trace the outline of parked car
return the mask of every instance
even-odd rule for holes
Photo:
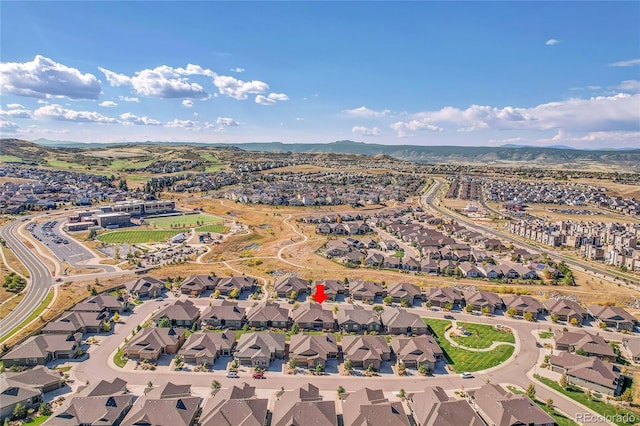
[[[453,320],[456,318],[453,315],[448,314],[444,315],[445,320],[446,319]]]
[[[227,379],[228,378],[239,378],[239,376],[237,372],[235,371],[231,371],[226,374]]]
[[[472,378],[474,377],[471,373],[467,372],[465,372],[461,374],[460,377],[464,379]]]
[[[258,372],[254,372],[252,376],[255,379],[264,379],[266,378],[263,372],[261,371],[256,371]]]

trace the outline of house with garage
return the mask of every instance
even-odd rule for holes
[[[381,328],[380,320],[376,314],[371,310],[367,310],[360,306],[354,305],[351,309],[340,307],[336,314],[336,320],[338,328],[346,332],[379,332]]]
[[[361,280],[355,280],[350,283],[349,293],[352,298],[356,300],[364,301],[373,302],[376,297],[385,297],[387,293],[381,284],[376,283],[372,281],[368,281],[359,279]]]
[[[289,345],[289,359],[294,359],[297,366],[304,366],[309,368],[313,368],[319,365],[324,368],[328,359],[335,359],[338,355],[338,348],[335,336],[331,334],[311,335],[307,335],[299,333],[292,336]]]
[[[565,374],[569,383],[596,392],[614,397],[619,396],[624,385],[624,377],[616,365],[603,361],[597,357],[583,356],[568,352],[560,352],[556,355],[551,355],[549,364],[552,370],[561,374]]]
[[[71,359],[75,357],[80,347],[80,342],[82,338],[82,333],[75,333],[73,334],[41,334],[27,338],[24,342],[17,345],[11,350],[0,358],[5,368],[16,366],[22,366],[29,367],[39,365],[46,365],[48,362],[59,359]]]
[[[271,419],[271,426],[311,425],[318,426],[336,426],[338,423],[335,401],[331,400],[324,401],[317,387],[308,383],[297,389],[284,391],[275,402]]]
[[[107,396],[75,396],[65,402],[42,425],[55,426],[98,425],[119,425],[123,420],[133,405],[134,395],[111,395]]]
[[[436,306],[442,308],[449,306],[453,308],[460,307],[463,299],[461,292],[455,289],[444,287],[433,287],[425,290],[424,296],[428,306]]]
[[[574,321],[577,325],[581,325],[587,319],[588,315],[587,311],[577,302],[572,300],[561,298],[563,299],[552,299],[544,300],[543,303],[545,310],[549,315],[555,315],[559,321],[563,321],[569,323]]]
[[[394,302],[400,303],[404,299],[406,299],[410,306],[416,303],[421,303],[422,299],[422,295],[420,287],[416,285],[405,282],[400,282],[389,285],[387,289],[387,294],[393,297]]]
[[[245,318],[245,308],[238,306],[238,304],[224,299],[222,302],[208,307],[204,309],[200,316],[201,325],[204,327],[223,328],[227,328],[236,330],[242,328]]]
[[[182,328],[169,328],[149,327],[143,329],[133,337],[125,347],[125,353],[128,358],[140,360],[157,361],[160,356],[164,354],[176,354],[185,340],[186,330]]]
[[[342,336],[342,348],[343,356],[345,360],[349,359],[354,367],[366,369],[370,366],[376,370],[379,370],[383,361],[389,361],[391,358],[391,350],[388,345],[384,336],[378,335],[366,335],[362,336]]]
[[[493,314],[498,310],[502,310],[504,306],[501,298],[498,294],[482,290],[477,291],[468,291],[464,292],[464,296],[465,306],[472,306],[474,312]]]
[[[424,392],[417,392],[410,394],[407,400],[417,426],[439,426],[441,421],[447,422],[442,426],[455,426],[459,425],[472,426],[485,426],[486,424],[474,410],[466,399],[457,399],[449,397],[446,392],[439,386],[425,388]]]
[[[614,306],[591,305],[587,307],[588,314],[599,322],[597,323],[603,323],[608,327],[618,330],[623,330],[632,331],[637,322],[636,318],[628,312],[622,308]]]
[[[202,275],[192,275],[188,277],[181,283],[180,288],[180,293],[192,297],[200,297],[204,292],[209,291],[213,291],[217,285],[218,279],[209,275]]]
[[[159,326],[168,320],[168,324],[172,327],[178,327],[191,328],[195,325],[197,327],[200,316],[200,310],[195,306],[191,300],[178,300],[162,309],[153,316],[154,325]]]
[[[394,336],[391,340],[391,348],[398,362],[403,364],[409,368],[419,368],[422,364],[431,371],[433,371],[437,362],[444,360],[444,353],[433,337],[429,335],[423,335],[414,337]]]
[[[401,308],[385,307],[381,314],[382,329],[389,334],[405,334],[409,336],[414,335],[419,335],[428,334],[428,327],[419,315]]]
[[[141,298],[155,298],[160,297],[166,288],[161,280],[150,276],[146,276],[127,282],[125,285],[127,292],[134,297]]]
[[[516,315],[522,316],[526,313],[531,313],[534,320],[538,319],[538,315],[541,315],[544,311],[544,306],[536,299],[530,296],[522,295],[512,295],[510,296],[504,296],[503,300],[505,304],[505,309],[508,310],[512,308],[515,309]]]
[[[233,277],[225,277],[219,278],[215,287],[215,290],[219,291],[221,296],[228,296],[235,290],[237,290],[238,294],[242,294],[244,292],[253,292],[256,287],[256,279],[252,277],[246,276],[237,276]]]
[[[44,394],[58,389],[63,386],[63,377],[59,374],[55,373],[43,366],[39,366],[20,372],[12,372],[6,371],[0,375],[0,419],[11,418],[16,405],[21,404],[27,409],[37,409],[40,404],[44,401]]]
[[[286,345],[286,335],[267,331],[262,332],[248,333],[242,335],[237,344],[234,358],[242,365],[248,365],[254,367],[267,367],[277,358],[281,359],[284,357]]]
[[[274,302],[265,301],[260,303],[252,308],[247,315],[247,319],[246,321],[249,326],[262,329],[269,328],[276,328],[287,329],[289,326],[289,310]]]
[[[231,356],[236,344],[236,336],[234,332],[230,331],[225,331],[221,333],[198,332],[190,335],[177,353],[183,357],[185,363],[212,365],[219,356]]]
[[[292,322],[297,324],[301,330],[333,330],[335,327],[335,321],[331,310],[323,307],[323,305],[314,303],[306,303],[292,311]]]
[[[346,394],[341,397],[344,426],[357,426],[373,424],[380,425],[409,426],[410,423],[401,401],[390,402],[384,395],[383,391],[379,389],[362,388],[356,391]]]
[[[349,296],[349,290],[342,281],[333,279],[326,280],[316,281],[312,289],[312,293],[314,296],[318,285],[322,285],[324,288],[324,293],[328,296],[329,300],[335,301],[338,295],[341,295],[347,297]]]
[[[569,331],[555,330],[553,338],[555,349],[575,353],[586,356],[595,356],[606,361],[613,362],[617,362],[617,355],[613,349],[602,336],[582,330]]]
[[[488,383],[477,389],[468,391],[469,398],[479,414],[488,425],[516,425],[539,426],[553,426],[556,424],[554,419],[544,411],[534,402],[524,394],[515,395],[497,384]]]
[[[250,386],[246,383],[242,383],[242,387],[236,386],[229,388],[214,390],[210,398],[205,399],[201,414],[198,422],[200,426],[264,426],[267,421],[267,411],[269,399],[263,398],[257,398],[255,391],[255,387]]]
[[[278,279],[274,284],[274,290],[276,293],[278,298],[289,298],[291,293],[291,292],[295,292],[297,296],[309,294],[309,282],[301,278],[294,276],[287,276]]]

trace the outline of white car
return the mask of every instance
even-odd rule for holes
[[[461,373],[460,377],[464,379],[471,378],[475,377],[470,373],[468,372],[463,372],[465,373]]]
[[[239,377],[238,373],[234,371],[231,371],[227,373],[226,377],[229,378],[239,378]]]

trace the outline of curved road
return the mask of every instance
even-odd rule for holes
[[[468,227],[482,232],[486,234],[490,234],[514,244],[514,246],[524,247],[537,253],[546,253],[548,257],[560,261],[564,261],[567,265],[575,267],[592,274],[600,274],[615,283],[620,279],[604,269],[599,268],[591,265],[587,265],[558,255],[553,251],[538,248],[523,242],[507,234],[479,224],[465,218],[455,215],[440,207],[434,204],[437,193],[442,185],[441,181],[436,179],[434,185],[420,198],[423,205],[427,205],[433,210],[444,216],[465,224]],[[626,279],[638,288],[640,284],[639,280]]]
[[[45,298],[53,281],[51,273],[41,260],[28,248],[20,238],[16,237],[15,232],[18,227],[23,223],[19,220],[15,220],[0,228],[0,237],[6,242],[8,246],[22,262],[28,270],[30,277],[30,282],[27,287],[25,295],[23,299],[16,308],[9,313],[2,321],[0,325],[0,336],[3,337],[28,317],[33,311]]]

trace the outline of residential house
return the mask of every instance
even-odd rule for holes
[[[558,320],[567,322],[568,323],[573,321],[580,326],[587,317],[587,311],[577,302],[567,299],[561,298],[563,299],[551,299],[543,301],[544,308],[549,314],[557,316]]]
[[[236,342],[236,336],[234,332],[230,331],[225,331],[221,333],[216,333],[200,332],[192,334],[188,337],[178,352],[183,358],[186,363],[213,365],[214,361],[220,356],[231,356]]]
[[[271,361],[284,357],[286,341],[286,335],[264,331],[266,332],[247,333],[242,335],[236,346],[235,358],[241,365],[249,365],[253,367],[268,367]]]
[[[137,399],[130,411],[121,424],[121,426],[156,425],[187,426],[194,426],[197,413],[199,413],[200,397],[184,397],[178,398],[156,399],[144,396]]]
[[[171,327],[178,327],[191,328],[195,325],[197,326],[200,315],[200,310],[195,306],[191,300],[177,300],[177,301],[161,310],[153,316],[153,321],[157,327],[165,317],[168,319]]]
[[[393,240],[383,240],[378,243],[381,250],[387,251],[391,251],[398,250],[399,247],[397,242]]]
[[[287,276],[279,279],[275,281],[274,285],[274,289],[277,293],[277,297],[282,298],[289,298],[293,291],[298,296],[305,294],[309,294],[309,290],[308,288],[309,282],[301,278],[294,276]]]
[[[14,409],[17,404],[22,404],[26,409],[37,408],[43,400],[43,395],[48,392],[58,389],[63,386],[63,378],[58,374],[52,372],[43,366],[39,366],[20,372],[10,372],[6,371],[0,375],[0,420],[11,417]]]
[[[127,382],[119,378],[115,378],[110,382],[104,379],[92,385],[84,387],[79,387],[78,392],[83,396],[105,396],[120,395],[128,393]]]
[[[613,364],[605,362],[596,357],[583,356],[567,352],[560,352],[556,355],[552,355],[549,362],[552,370],[561,374],[565,374],[569,383],[603,394],[611,396],[619,396],[622,390],[624,383],[624,378],[618,368]]]
[[[269,400],[265,398],[257,398],[255,392],[255,387],[250,386],[246,383],[242,383],[242,387],[234,386],[230,388],[220,389],[215,390],[211,398],[206,399],[198,422],[200,426],[265,426],[267,419],[267,409]]]
[[[247,316],[247,323],[249,326],[262,329],[267,328],[276,328],[287,329],[289,325],[289,310],[281,307],[279,304],[272,302],[262,302],[252,308]]]
[[[484,422],[471,406],[468,401],[464,399],[460,400],[450,398],[444,390],[439,386],[427,387],[424,392],[417,392],[409,395],[408,402],[410,408],[417,426],[455,426],[459,425],[472,426],[485,426]]]
[[[422,299],[422,294],[419,286],[405,282],[398,282],[400,283],[395,283],[389,286],[387,290],[387,294],[393,297],[394,302],[401,302],[404,298],[412,306],[415,302],[420,303]]]
[[[622,342],[627,351],[631,357],[632,362],[636,364],[640,364],[640,338],[624,338]]]
[[[461,306],[463,298],[461,293],[457,290],[445,287],[434,287],[426,289],[424,296],[428,305],[436,306],[442,308],[449,306],[453,308]]]
[[[591,305],[587,307],[587,310],[590,315],[599,322],[608,325],[606,326],[618,330],[623,330],[632,331],[637,321],[635,317],[622,308],[614,306]]]
[[[125,307],[124,303],[114,296],[109,294],[102,294],[93,296],[87,299],[83,302],[78,303],[72,308],[69,310],[80,312],[106,312],[113,313],[117,312],[121,313]]]
[[[381,315],[381,320],[383,328],[387,333],[392,334],[421,335],[428,333],[428,327],[419,315],[413,313],[401,308],[386,307]]]
[[[494,314],[496,310],[503,310],[503,302],[499,295],[494,293],[482,290],[477,291],[468,291],[464,292],[465,306],[472,306],[474,312],[486,312],[490,314]]]
[[[201,323],[203,327],[206,326],[217,328],[241,329],[245,318],[245,308],[239,307],[237,303],[225,300],[221,301],[223,303],[210,306],[205,309],[200,316]]]
[[[345,360],[349,359],[354,367],[360,367],[365,369],[370,366],[375,369],[379,370],[383,361],[389,361],[391,358],[391,351],[384,336],[378,335],[366,335],[362,336],[342,336],[342,351]]]
[[[437,261],[430,258],[429,258],[422,260],[420,267],[421,271],[424,273],[432,275],[437,275],[439,271],[439,265]]]
[[[433,371],[436,363],[444,359],[444,355],[443,351],[432,336],[424,335],[411,337],[395,336],[391,339],[391,348],[396,357],[398,363],[403,363],[406,367],[413,368],[417,368],[422,365]]]
[[[415,272],[419,270],[420,268],[420,262],[414,258],[409,256],[402,259],[402,269],[406,271],[410,271]]]
[[[314,296],[318,285],[323,285],[325,294],[327,295],[330,300],[336,300],[338,295],[342,295],[346,297],[349,295],[349,291],[345,286],[344,282],[337,280],[324,280],[320,281],[317,281],[314,286],[312,292]]]
[[[593,334],[583,330],[569,331],[556,330],[553,337],[555,350],[560,350],[577,353],[586,356],[594,356],[610,362],[617,362],[617,356],[613,349],[601,335],[597,334]]]
[[[62,406],[42,424],[49,426],[103,425],[120,425],[123,420],[133,405],[134,395],[109,395],[107,396],[75,396],[64,402]]]
[[[382,267],[389,269],[398,269],[402,268],[402,261],[400,258],[393,256],[386,256],[383,261]]]
[[[180,286],[180,293],[186,295],[193,297],[198,297],[202,295],[205,291],[213,291],[217,285],[218,279],[209,275],[191,275],[182,282]]]
[[[2,357],[1,359],[5,368],[13,366],[27,366],[44,365],[51,361],[58,359],[71,359],[75,357],[77,352],[80,347],[80,341],[83,336],[79,333],[65,335],[63,334],[43,334],[30,337],[22,343],[16,346]]]
[[[362,388],[357,391],[344,395],[341,399],[342,403],[343,421],[344,426],[379,425],[409,426],[410,423],[401,401],[391,402],[385,397],[382,390],[376,389]]]
[[[336,314],[336,321],[339,329],[348,332],[369,332],[374,331],[379,332],[381,329],[380,321],[377,315],[373,311],[364,309],[363,307],[356,305],[351,309],[340,307]]]
[[[320,365],[324,368],[328,359],[337,358],[338,354],[338,348],[335,336],[331,334],[313,335],[307,335],[299,333],[291,336],[289,347],[289,358],[295,360],[297,366],[305,366],[312,368]]]
[[[238,276],[234,277],[229,277],[219,278],[215,287],[215,290],[219,291],[221,296],[229,296],[232,291],[237,290],[238,294],[242,294],[244,292],[253,292],[256,287],[256,279],[252,277],[244,276]]]
[[[539,426],[555,426],[555,420],[545,412],[534,402],[524,394],[515,395],[496,384],[486,384],[478,389],[467,391],[470,397],[475,406],[478,413],[487,424],[498,426],[512,426],[516,425]]]
[[[534,320],[538,318],[538,315],[544,313],[544,308],[542,304],[536,299],[530,296],[522,295],[513,295],[511,296],[505,296],[503,300],[505,304],[505,309],[508,310],[512,308],[515,309],[516,315],[522,316],[526,313],[531,313]]]
[[[361,280],[355,280],[350,283],[350,290],[349,288],[350,295],[353,299],[357,300],[373,302],[376,297],[385,297],[387,293],[383,288],[382,285],[371,281]]]
[[[103,323],[109,319],[108,312],[88,312],[66,311],[56,320],[48,323],[43,327],[42,332],[46,334],[62,334],[67,335],[77,333],[98,333],[102,331]]]
[[[129,359],[135,359],[155,361],[163,354],[176,354],[185,340],[186,329],[180,328],[168,328],[150,327],[143,329],[131,339],[125,347],[125,353]]]
[[[155,298],[160,296],[166,289],[163,282],[160,280],[150,276],[145,276],[140,278],[130,281],[125,284],[125,287],[129,294],[135,297],[142,298]]]
[[[332,311],[330,309],[326,309],[320,304],[305,303],[292,312],[292,319],[293,323],[297,323],[300,329],[305,330],[333,330],[335,327],[335,322]]]
[[[317,387],[308,383],[297,389],[284,391],[275,402],[271,420],[271,426],[306,426],[310,425],[319,426],[338,426],[336,407],[334,401],[324,401]]]
[[[379,267],[383,266],[385,258],[386,257],[382,254],[378,252],[370,252],[366,257],[364,261],[364,265],[367,267]]]
[[[469,262],[462,262],[457,265],[463,278],[480,278],[484,277],[484,272],[478,267]]]

